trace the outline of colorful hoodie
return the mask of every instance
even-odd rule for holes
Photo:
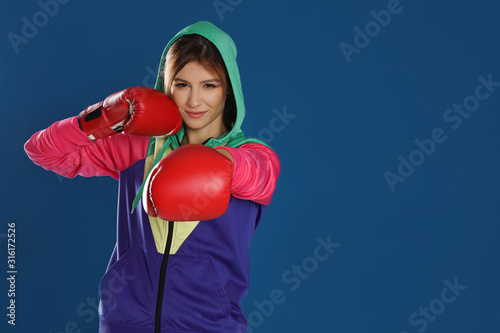
[[[237,106],[237,118],[232,130],[218,138],[211,138],[205,144],[213,148],[229,150],[234,160],[234,172],[231,188],[232,194],[226,214],[213,220],[184,222],[168,221],[149,217],[145,212],[140,201],[141,185],[154,162],[178,147],[185,132],[183,127],[174,137],[163,139],[150,138],[122,133],[91,142],[78,126],[77,117],[72,117],[55,123],[46,129],[35,133],[25,145],[26,153],[36,164],[70,178],[80,175],[85,177],[107,175],[119,180],[117,239],[108,267],[99,285],[100,298],[100,333],[207,332],[247,332],[247,321],[241,303],[249,284],[249,248],[255,230],[262,218],[265,208],[270,202],[280,170],[279,159],[273,150],[257,139],[246,139],[240,128],[245,112],[240,79],[236,61],[236,47],[229,36],[209,22],[199,22],[180,31],[167,45],[162,55],[159,72],[162,73],[166,51],[176,39],[187,34],[199,34],[210,40],[219,50],[227,67]],[[155,89],[163,91],[162,77],[159,73]]]

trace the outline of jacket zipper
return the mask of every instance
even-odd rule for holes
[[[161,317],[162,307],[164,292],[166,271],[172,239],[173,233],[174,222],[169,220],[168,225],[168,230],[166,244],[161,265],[160,271],[160,275],[158,289],[156,308],[155,316],[154,333],[161,333]]]

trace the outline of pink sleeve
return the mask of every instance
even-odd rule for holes
[[[234,166],[233,179],[231,189],[233,196],[242,199],[250,200],[265,205],[269,205],[276,186],[276,182],[280,172],[280,162],[276,153],[270,148],[261,144],[255,143],[248,143],[237,148],[221,146],[216,149],[225,149],[232,155],[234,162]]]
[[[120,172],[139,160],[146,157],[149,138],[145,136],[140,136],[121,133],[92,142],[79,127],[77,117],[72,117],[57,122],[46,129],[36,133],[26,142],[24,147],[27,154],[33,162],[47,170],[53,171],[68,178],[73,178],[78,175],[86,177],[99,176],[110,176],[118,180]]]

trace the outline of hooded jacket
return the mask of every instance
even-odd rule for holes
[[[46,129],[35,133],[25,145],[26,153],[36,164],[70,178],[80,175],[85,177],[107,175],[119,180],[117,228],[117,240],[106,271],[99,285],[100,300],[99,311],[101,333],[206,332],[246,332],[248,327],[241,301],[247,292],[249,283],[249,248],[255,230],[262,218],[265,208],[270,202],[280,170],[279,158],[272,149],[259,140],[246,138],[240,128],[245,114],[244,101],[236,58],[236,48],[231,38],[209,22],[199,22],[182,30],[167,44],[162,55],[155,89],[163,91],[163,69],[165,56],[170,46],[181,36],[195,33],[206,37],[219,49],[226,66],[235,96],[237,111],[236,121],[231,130],[218,138],[211,138],[203,144],[213,148],[226,149],[234,158],[234,171],[231,189],[232,195],[226,213],[214,220],[185,222],[167,221],[147,216],[140,202],[143,182],[154,163],[178,147],[185,132],[183,127],[174,137],[158,139],[122,133],[91,142],[78,126],[76,116],[55,123]]]

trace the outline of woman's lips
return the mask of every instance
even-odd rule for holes
[[[192,118],[199,118],[203,116],[203,115],[207,113],[207,111],[199,112],[197,112],[185,111],[187,115],[191,117]]]

